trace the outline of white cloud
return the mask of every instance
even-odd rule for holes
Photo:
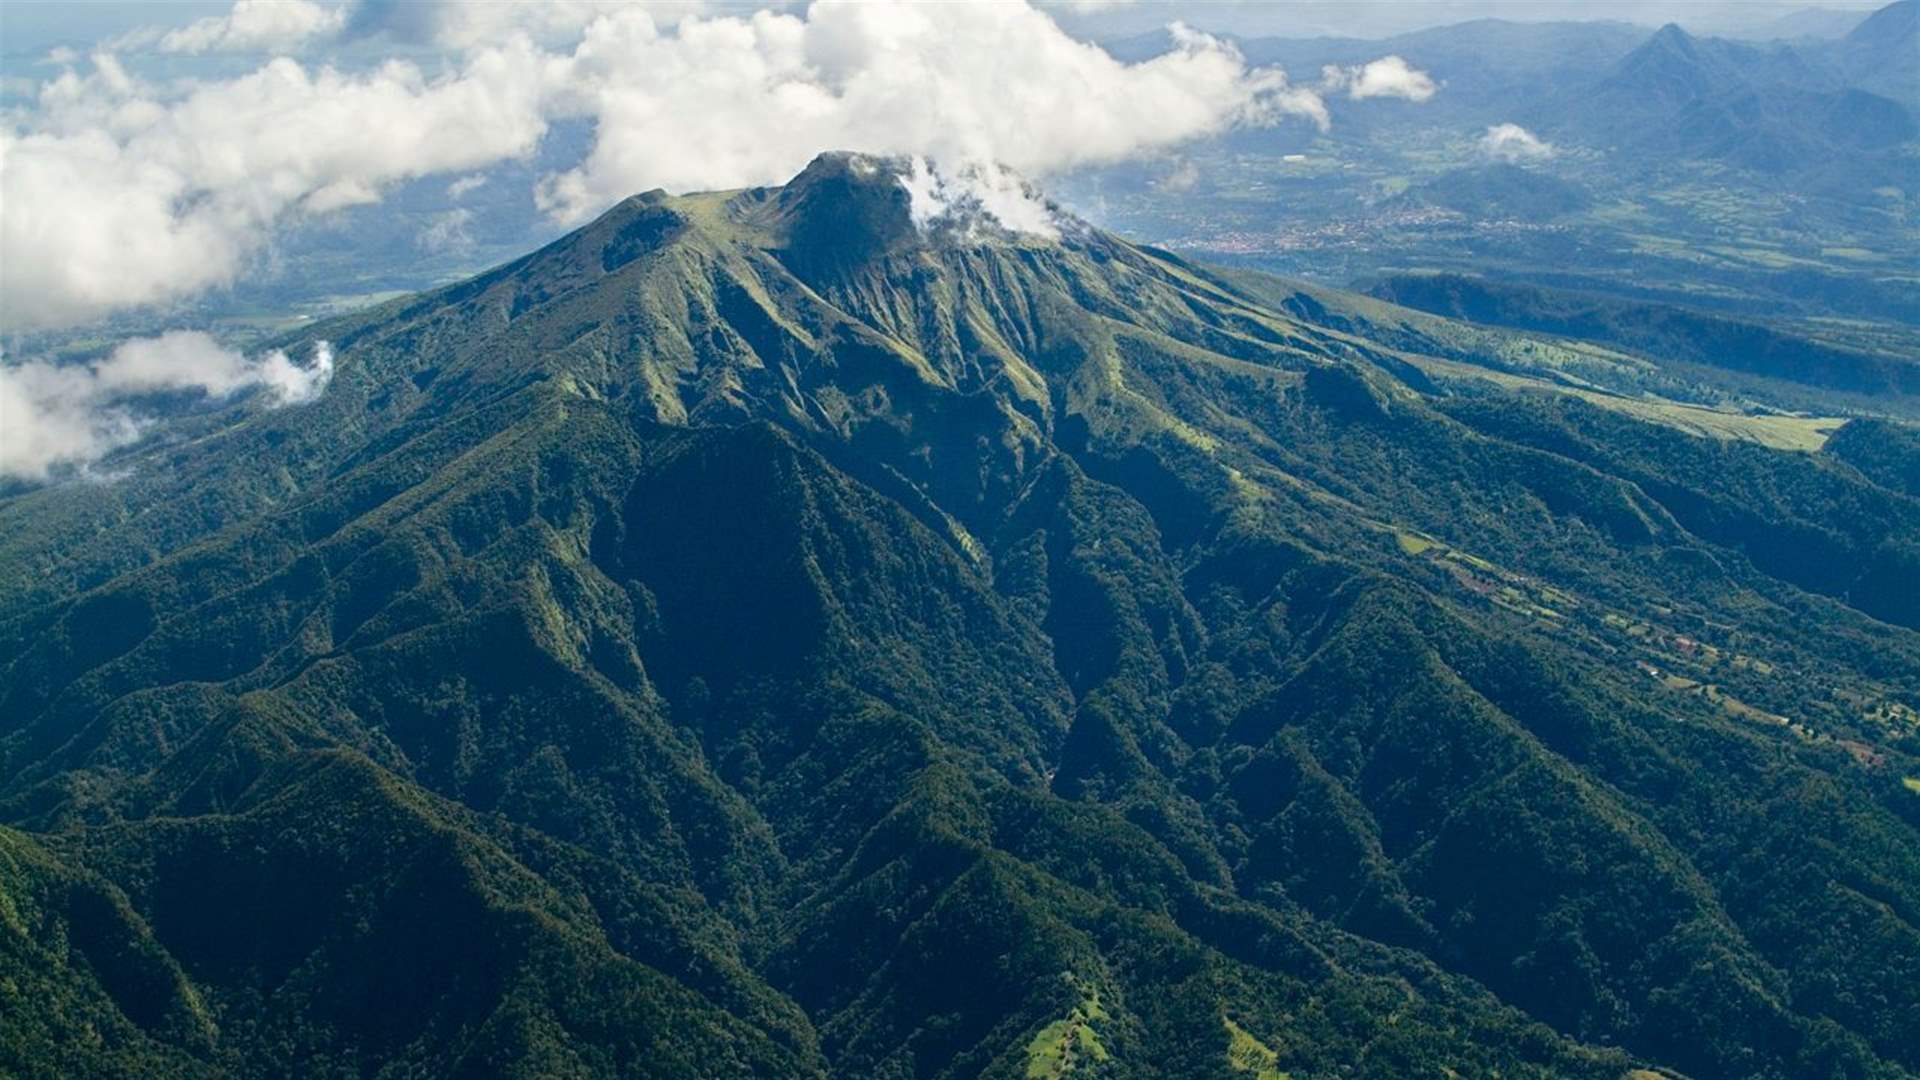
[[[446,188],[448,197],[456,201],[487,183],[489,178],[486,174],[473,174],[456,179]]]
[[[1553,145],[1542,140],[1520,125],[1512,123],[1503,123],[1488,127],[1479,144],[1482,152],[1487,156],[1496,160],[1514,163],[1551,158],[1557,152]]]
[[[338,33],[345,25],[347,9],[343,6],[327,6],[305,0],[238,0],[226,15],[203,18],[185,27],[162,34],[157,41],[160,51],[184,53],[272,51],[294,48],[313,38]]]
[[[224,397],[253,386],[265,387],[274,401],[281,404],[302,404],[320,395],[333,373],[333,355],[329,342],[316,342],[309,367],[295,365],[284,351],[274,350],[251,361],[238,351],[223,348],[207,334],[197,331],[171,331],[155,337],[131,339],[118,346],[108,359],[91,369],[97,389],[106,394],[198,390],[214,397]]]
[[[381,38],[410,46],[431,46],[457,51],[494,45],[512,36],[523,36],[548,48],[571,47],[593,21],[631,9],[644,9],[657,25],[669,25],[716,4],[741,7],[741,0],[613,0],[354,0],[342,33],[349,39]],[[770,6],[789,6],[799,0],[765,0]]]
[[[910,196],[909,213],[915,225],[925,229],[941,221],[972,232],[982,216],[1013,232],[1057,238],[1060,230],[1054,214],[1037,190],[1004,166],[969,162],[952,171],[938,170],[923,157],[913,157],[908,172],[899,179]]]
[[[1191,159],[1180,161],[1169,174],[1158,182],[1159,190],[1171,192],[1184,192],[1192,190],[1200,181],[1200,173],[1196,164]]]
[[[1414,68],[1402,57],[1391,55],[1361,65],[1344,67],[1329,65],[1323,69],[1323,88],[1330,92],[1344,90],[1353,100],[1380,97],[1398,97],[1414,102],[1424,102],[1436,94],[1439,86],[1427,73]]]
[[[309,365],[301,367],[278,349],[252,361],[197,331],[172,331],[156,337],[125,341],[106,359],[95,365],[56,365],[41,361],[0,365],[0,475],[42,480],[59,467],[85,468],[111,450],[136,440],[149,423],[133,409],[132,400],[144,395],[168,392],[197,392],[221,399],[247,388],[262,387],[272,405],[300,404],[314,399],[323,391],[333,372],[333,353],[327,342],[316,342]]]
[[[1252,69],[1231,45],[1177,25],[1171,51],[1138,64],[1122,64],[1098,48],[1069,38],[1045,13],[1025,4],[856,3],[821,0],[800,16],[761,12],[749,18],[688,18],[666,33],[641,9],[595,21],[572,58],[569,84],[582,112],[597,116],[597,141],[586,162],[541,184],[540,202],[562,220],[576,220],[636,190],[747,186],[782,182],[823,148],[850,148],[888,155],[926,155],[947,164],[997,162],[1032,177],[1080,165],[1121,160],[1235,126],[1295,115],[1325,125],[1325,106],[1312,90],[1291,86],[1279,69]]]
[[[472,250],[474,243],[468,229],[475,212],[466,208],[456,208],[433,216],[428,224],[416,237],[416,245],[424,251],[437,254],[446,253],[462,253]]]
[[[83,74],[70,68],[41,86],[37,108],[7,116],[0,147],[0,328],[28,329],[77,323],[119,309],[165,303],[232,283],[287,219],[379,200],[388,185],[431,174],[465,174],[534,152],[552,120],[591,118],[596,140],[584,161],[539,181],[534,199],[560,222],[576,221],[636,191],[659,187],[682,191],[783,183],[823,149],[933,158],[1017,219],[1023,211],[998,166],[1029,177],[1152,154],[1230,128],[1300,117],[1326,128],[1327,110],[1316,88],[1292,85],[1278,68],[1251,68],[1233,46],[1176,24],[1168,53],[1130,65],[1067,35],[1042,10],[1021,2],[937,4],[819,0],[801,12],[712,17],[686,14],[691,6],[611,2],[415,4],[402,0],[359,0],[340,35],[400,34],[400,21],[425,19],[425,39],[459,49],[435,74],[402,60],[356,74],[279,57],[236,79],[148,86],[105,53]],[[1355,96],[1431,96],[1433,82],[1394,56],[1341,74],[1340,88]],[[266,33],[243,2],[215,29],[174,31],[210,42]],[[485,173],[452,181],[449,199],[469,193]],[[308,4],[331,20],[343,9]]]
[[[474,54],[463,69],[431,80],[412,64],[395,61],[363,76],[307,67],[282,57],[234,80],[196,84],[174,98],[132,79],[111,56],[99,55],[87,77],[69,70],[45,85],[31,130],[0,133],[0,301],[0,325],[12,329],[71,324],[120,308],[160,303],[229,283],[282,218],[375,201],[388,183],[438,172],[463,171],[531,152],[545,131],[545,56],[523,42]]]
[[[390,8],[408,8],[413,19],[424,19],[431,39],[441,46],[458,49],[489,45],[517,33],[551,45],[570,44],[577,41],[582,31],[597,19],[620,16],[624,11],[644,11],[657,26],[669,26],[708,7],[704,0],[477,0],[397,0]]]

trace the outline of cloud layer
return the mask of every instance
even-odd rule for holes
[[[1488,128],[1479,143],[1482,153],[1493,160],[1514,163],[1543,160],[1553,157],[1557,151],[1553,145],[1540,139],[1522,126],[1512,123],[1501,123]]]
[[[1426,73],[1414,68],[1402,56],[1390,55],[1362,65],[1343,67],[1330,65],[1324,68],[1322,86],[1329,91],[1345,91],[1349,97],[1358,100],[1374,98],[1399,98],[1414,102],[1424,102],[1438,93],[1438,84]]]
[[[469,174],[535,152],[553,121],[591,119],[596,136],[584,161],[541,179],[531,195],[556,222],[573,223],[640,189],[697,190],[784,182],[823,148],[928,157],[985,178],[1002,164],[1030,177],[1152,154],[1229,128],[1297,117],[1327,126],[1323,91],[1424,100],[1435,84],[1396,56],[1328,73],[1324,87],[1294,86],[1278,68],[1251,68],[1231,45],[1176,25],[1166,54],[1129,65],[1067,35],[1044,12],[1023,2],[943,3],[819,1],[804,9],[712,17],[686,14],[689,6],[590,0],[453,4],[365,0],[351,9],[299,0],[242,0],[227,14],[163,34],[155,47],[183,51],[288,47],[327,38],[425,41],[450,50],[438,69],[400,59],[358,73],[279,57],[238,78],[162,85],[144,83],[106,52],[44,84],[36,108],[11,118],[0,139],[0,328],[19,330],[80,323],[119,309],[164,303],[231,283],[288,220],[378,200],[390,185],[423,176]],[[457,221],[438,240],[458,242]]]
[[[333,372],[333,353],[327,342],[317,342],[307,366],[298,365],[279,349],[251,360],[197,331],[174,331],[155,337],[130,340],[118,346],[108,358],[94,365],[56,365],[40,361],[0,365],[0,475],[38,481],[60,467],[85,468],[108,452],[137,439],[149,423],[134,409],[135,400],[144,395],[191,392],[222,399],[245,389],[260,387],[274,405],[301,404],[321,394]]]
[[[43,87],[33,129],[0,134],[0,255],[8,269],[0,278],[0,322],[10,329],[76,323],[121,308],[169,300],[228,283],[283,219],[377,200],[384,185],[421,175],[474,168],[531,151],[545,131],[541,55],[522,43],[476,54],[458,71],[433,79],[407,62],[392,62],[358,77],[281,58],[234,80],[198,84],[177,97],[133,79],[110,55],[98,55],[86,76],[69,70]]]
[[[200,19],[187,26],[161,34],[157,44],[161,51],[184,53],[269,51],[295,48],[314,38],[337,33],[346,25],[345,7],[330,7],[304,0],[238,0],[227,15]]]
[[[594,22],[570,60],[567,83],[582,109],[598,119],[596,143],[584,163],[541,184],[540,203],[562,221],[576,220],[635,190],[741,186],[782,182],[823,148],[852,148],[887,155],[924,155],[943,162],[993,163],[1033,177],[1081,165],[1119,161],[1241,124],[1270,122],[1290,114],[1324,122],[1324,106],[1313,91],[1292,87],[1278,69],[1251,69],[1234,48],[1178,26],[1170,52],[1131,66],[1064,34],[1044,13],[1023,4],[871,4],[822,1],[800,16],[762,12],[745,19],[684,19],[672,33],[663,32],[642,8]]]

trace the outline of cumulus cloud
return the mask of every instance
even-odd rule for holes
[[[305,0],[238,0],[226,15],[208,17],[160,35],[157,44],[160,51],[183,53],[272,51],[295,48],[313,38],[338,33],[346,23],[345,6],[327,6]]]
[[[1251,67],[1231,44],[1176,25],[1166,54],[1130,65],[1068,35],[1030,3],[928,4],[819,0],[803,10],[717,16],[689,14],[692,5],[575,0],[565,3],[423,3],[359,0],[337,33],[405,38],[406,19],[422,20],[416,37],[457,50],[433,73],[399,59],[359,74],[277,58],[238,78],[151,86],[103,52],[42,85],[36,108],[11,115],[0,137],[0,328],[29,329],[80,322],[117,309],[164,303],[231,283],[287,219],[377,200],[395,182],[451,173],[450,199],[471,191],[474,171],[534,152],[552,121],[590,119],[595,140],[584,161],[539,180],[533,199],[558,222],[575,222],[640,189],[693,190],[782,183],[821,150],[841,148],[940,160],[986,205],[1018,189],[997,183],[999,165],[1029,177],[1144,156],[1230,128],[1300,118],[1327,127],[1323,88],[1293,85],[1279,68]],[[1395,56],[1340,72],[1337,87],[1354,96],[1431,97],[1433,81]],[[181,45],[267,38],[268,19],[243,2],[221,19],[182,28]],[[320,15],[274,15],[276,33],[327,33],[343,8],[306,4]]]
[[[1362,65],[1344,67],[1329,65],[1323,69],[1323,87],[1330,92],[1344,90],[1351,99],[1364,99],[1382,97],[1395,97],[1414,102],[1425,102],[1438,92],[1438,84],[1427,73],[1414,68],[1402,57],[1390,55]]]
[[[665,23],[704,8],[704,0],[334,0],[237,0],[225,15],[205,17],[181,28],[141,27],[110,42],[111,51],[126,52],[153,50],[178,53],[261,52],[295,49],[316,41],[337,37],[360,39],[379,36],[398,44],[460,50],[495,44],[511,36],[522,35],[542,43],[572,42],[592,20],[627,7],[645,6],[656,20]]]
[[[441,47],[461,49],[495,43],[512,34],[524,34],[540,42],[555,45],[571,43],[596,19],[619,16],[625,10],[643,10],[656,25],[669,26],[708,7],[706,0],[480,0],[377,0],[368,4],[363,27],[382,22],[390,26],[413,28]]]
[[[1513,163],[1542,160],[1553,157],[1556,151],[1553,145],[1540,139],[1522,126],[1510,122],[1489,126],[1479,143],[1482,153],[1495,160]]]
[[[252,360],[197,331],[176,331],[122,343],[103,361],[90,365],[57,365],[41,361],[0,365],[0,475],[42,480],[59,467],[86,467],[113,449],[136,440],[149,424],[133,407],[141,395],[192,392],[223,399],[245,389],[260,387],[271,405],[292,405],[311,401],[323,391],[333,372],[333,352],[327,342],[316,342],[309,363],[302,367],[278,349]]]
[[[1076,166],[1117,161],[1242,124],[1268,123],[1290,114],[1326,124],[1325,105],[1312,89],[1291,86],[1278,68],[1251,68],[1232,45],[1177,25],[1167,54],[1129,65],[1067,35],[1044,13],[1026,4],[879,4],[821,0],[799,16],[762,11],[748,18],[689,18],[667,34],[641,9],[594,22],[572,58],[570,83],[583,111],[597,117],[596,144],[582,165],[543,182],[539,202],[562,220],[576,220],[632,191],[659,186],[677,190],[777,183],[791,175],[821,148],[846,147],[890,155],[925,155],[946,163],[992,161],[1033,177]]]
[[[394,61],[361,76],[278,58],[237,79],[197,84],[176,98],[137,81],[111,55],[99,54],[85,77],[70,69],[43,87],[32,130],[0,132],[0,255],[8,270],[0,279],[0,325],[17,329],[75,323],[121,308],[164,302],[229,283],[282,218],[375,201],[386,184],[443,171],[465,171],[532,151],[545,131],[545,56],[523,42],[477,53],[459,70],[431,79],[411,63]]]

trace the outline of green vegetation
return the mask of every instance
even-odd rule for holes
[[[1427,538],[1406,531],[1396,531],[1394,535],[1396,543],[1402,552],[1408,555],[1418,556],[1437,546],[1435,542]]]
[[[1858,350],[1779,331],[1757,322],[1695,312],[1683,308],[1500,282],[1457,274],[1393,275],[1372,286],[1371,295],[1447,317],[1586,340],[1665,360],[1692,363],[1879,398],[1920,396],[1920,361],[1909,354]],[[1768,255],[1775,263],[1785,257]]]
[[[631,199],[575,235],[476,279],[302,331],[336,344],[335,381],[310,407],[223,401],[105,463],[129,480],[11,491],[0,500],[0,1064],[6,1075],[867,1076],[1482,1076],[1617,1079],[1639,1068],[1703,1077],[1906,1076],[1920,1069],[1920,813],[1899,778],[1920,775],[1920,616],[1905,591],[1920,514],[1905,476],[1905,428],[1846,427],[1815,453],[1698,436],[1580,400],[1435,379],[1417,362],[1502,333],[1251,274],[1223,275],[1089,229],[1058,241],[910,227],[886,169],[827,157],[783,190]]]
[[[1101,1005],[1098,993],[1093,991],[1065,1017],[1049,1024],[1038,1032],[1026,1047],[1027,1063],[1024,1075],[1030,1080],[1057,1080],[1093,1071],[1097,1065],[1110,1060],[1111,1056],[1099,1036],[1098,1025],[1111,1018]]]
[[[1228,1017],[1223,1017],[1223,1023],[1229,1035],[1228,1064],[1235,1071],[1253,1074],[1254,1080],[1292,1080],[1289,1074],[1275,1067],[1278,1057],[1276,1052]]]

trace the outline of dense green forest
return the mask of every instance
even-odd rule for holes
[[[959,212],[917,228],[890,162],[829,154],[782,189],[628,200],[574,235],[471,281],[302,329],[284,347],[331,341],[338,371],[321,400],[276,410],[256,396],[197,410],[106,463],[120,481],[52,484],[0,499],[0,1074],[52,1076],[1589,1077],[1906,1077],[1920,1059],[1920,439],[1898,422],[1856,418],[1786,450],[1770,417],[1724,416],[1705,434],[1661,402],[1529,377],[1559,345],[1245,272],[1228,275],[1069,221],[1058,239],[1009,234]]]

